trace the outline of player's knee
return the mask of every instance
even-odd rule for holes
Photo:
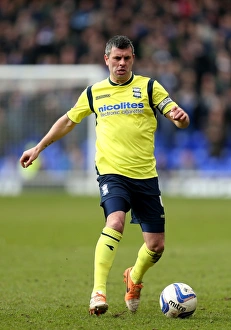
[[[110,214],[107,218],[107,226],[121,233],[122,234],[124,229],[125,219],[125,213],[122,211],[118,211]]]
[[[143,233],[144,240],[148,249],[153,252],[160,254],[163,253],[164,249],[165,240],[165,236],[164,232],[160,233]]]
[[[149,250],[158,254],[162,254],[164,251],[164,242],[160,241],[158,242],[150,242],[147,244],[146,242],[147,247]]]
[[[155,250],[156,253],[161,254],[164,252],[164,244],[160,245],[158,245]]]

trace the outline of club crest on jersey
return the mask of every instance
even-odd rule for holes
[[[137,98],[141,98],[141,88],[137,87],[133,87],[133,96]]]

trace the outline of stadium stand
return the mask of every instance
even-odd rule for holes
[[[59,0],[0,0],[0,65],[55,64],[103,64],[103,53],[106,40],[114,34],[125,34],[133,40],[136,51],[135,73],[153,76],[168,89],[175,100],[189,113],[191,120],[190,128],[185,131],[178,131],[161,119],[157,136],[158,141],[156,151],[160,169],[180,169],[218,170],[230,171],[231,165],[231,2],[227,0],[174,0],[161,2],[148,0],[109,0],[94,1],[90,0]],[[23,99],[16,92],[13,97],[0,90],[0,168],[13,156],[18,156],[26,139],[36,138],[40,135],[43,115],[47,117],[46,127],[62,112],[66,112],[71,105],[70,99],[75,104],[73,95],[68,95],[68,102],[51,102],[52,95],[42,95],[43,101],[36,132],[31,137],[29,124],[33,118],[29,111],[37,101],[36,99]],[[84,162],[77,165],[81,158],[78,154],[73,160],[64,144],[59,144],[56,151],[64,155],[57,166],[65,168],[83,166]],[[65,153],[68,157],[65,163]],[[59,94],[59,98],[66,97]]]

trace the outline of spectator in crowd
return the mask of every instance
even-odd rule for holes
[[[148,0],[129,0],[125,2],[118,0],[78,0],[51,1],[23,0],[19,1],[3,0],[0,4],[0,63],[9,65],[18,64],[103,64],[101,55],[106,40],[113,35],[126,33],[133,43],[137,50],[136,63],[134,69],[137,73],[153,77],[162,83],[188,112],[191,118],[190,134],[201,132],[210,144],[211,156],[218,157],[226,146],[230,144],[230,133],[227,128],[231,126],[230,106],[231,72],[231,2],[227,0],[202,0],[196,1],[182,0],[155,2]],[[219,148],[221,152],[214,152],[212,146],[215,134],[210,125],[212,112],[211,106],[214,99],[220,99],[222,106],[217,108],[216,112],[220,116],[213,116],[213,127],[220,131],[220,138]],[[175,143],[175,130],[169,128],[168,124],[160,123],[160,136],[166,137],[166,141],[162,144]],[[210,128],[206,128],[208,121]]]

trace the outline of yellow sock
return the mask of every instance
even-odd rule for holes
[[[118,246],[118,244],[122,237],[122,234],[106,226],[103,230],[101,235],[97,243],[95,251],[94,272],[94,283],[93,292],[100,291],[106,295],[106,286],[108,275],[113,263],[116,253]]]
[[[138,256],[134,266],[130,274],[132,281],[136,284],[142,283],[142,279],[147,270],[151,267],[159,260],[162,255],[162,253],[157,253],[152,251],[147,248],[146,243],[144,243],[140,249],[138,253]]]

